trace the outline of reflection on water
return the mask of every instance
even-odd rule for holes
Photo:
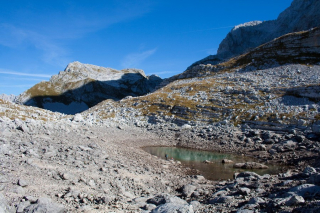
[[[174,147],[145,147],[142,149],[151,154],[159,157],[165,159],[167,154],[168,159],[172,159],[180,161],[184,165],[191,168],[199,170],[201,174],[208,179],[214,180],[227,179],[232,179],[235,172],[241,172],[246,170],[238,169],[233,168],[233,164],[242,162],[255,161],[254,159],[248,157],[229,154],[225,154],[213,152],[182,148]],[[267,165],[270,167],[267,169],[251,170],[247,170],[255,172],[261,175],[266,174],[275,174],[280,172],[281,167],[273,165]],[[229,159],[235,162],[231,164],[221,164],[222,159]],[[207,160],[213,163],[208,164],[202,162]]]

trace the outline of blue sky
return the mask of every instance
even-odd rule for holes
[[[194,1],[182,0],[137,0],[42,0],[0,0],[0,93],[13,94],[18,95],[35,84],[43,80],[49,80],[51,76],[65,69],[68,63],[75,61],[116,69],[131,68],[143,69],[147,75],[156,74],[164,78],[183,72],[192,63],[216,52],[220,43],[233,26],[246,22],[256,20],[272,20],[277,18],[280,12],[290,6],[292,0],[200,0]]]

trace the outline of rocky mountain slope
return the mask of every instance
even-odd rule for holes
[[[79,62],[73,62],[68,65],[64,71],[52,77],[50,81],[37,84],[23,93],[17,98],[17,102],[23,104],[30,106],[35,106],[53,111],[56,111],[68,114],[74,114],[85,110],[104,100],[108,99],[119,100],[127,96],[138,96],[143,95],[153,90],[162,80],[158,77],[154,75],[146,77],[142,70],[134,69],[125,69],[120,71],[109,68],[100,67],[95,65],[83,64]]]
[[[319,53],[320,31],[318,27],[307,31],[302,31],[294,33],[289,33],[257,47],[246,53],[235,57],[223,63],[220,63],[216,65],[206,64],[201,64],[193,66],[182,73],[167,79],[161,83],[160,87],[179,79],[209,76],[215,75],[217,73],[236,69],[257,70],[274,67],[286,64],[319,64]]]
[[[276,20],[268,21],[255,21],[242,24],[236,26],[229,32],[224,40],[220,44],[216,55],[211,55],[201,60],[196,62],[189,67],[190,68],[195,65],[202,64],[212,64],[212,65],[220,63],[232,57],[239,55],[281,36],[288,33],[303,31],[315,27],[320,26],[320,2],[317,0],[294,0],[289,8],[288,8],[280,14]]]
[[[295,158],[291,158],[286,152],[289,141],[293,141],[293,150],[301,156],[307,156],[309,152],[302,147],[308,147],[312,140],[319,140],[320,126],[320,98],[319,94],[320,90],[319,37],[320,28],[316,28],[308,31],[288,34],[259,47],[245,54],[218,65],[198,65],[176,77],[176,80],[164,87],[150,94],[140,97],[123,99],[119,103],[109,100],[103,102],[83,113],[86,121],[95,125],[109,125],[109,123],[116,123],[120,126],[132,126],[143,127],[156,132],[163,137],[174,138],[180,146],[223,151],[240,152],[250,149],[268,151],[258,155],[266,160],[274,158],[284,158],[279,162],[297,163]],[[310,141],[306,144],[298,144],[305,139]],[[318,146],[310,152],[318,153]]]

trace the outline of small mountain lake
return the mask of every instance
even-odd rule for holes
[[[270,168],[266,169],[244,169],[232,168],[235,163],[256,162],[258,160],[249,157],[236,155],[232,154],[225,154],[214,152],[206,151],[202,151],[193,149],[174,147],[143,147],[142,149],[147,152],[151,154],[159,157],[165,159],[167,154],[168,159],[172,159],[181,162],[185,166],[190,168],[199,170],[201,174],[206,178],[212,180],[233,179],[233,174],[237,172],[250,171],[254,172],[260,175],[267,174],[276,174],[282,171],[286,167],[282,166],[265,164]],[[234,163],[226,164],[221,163],[223,159],[228,159],[234,161]],[[204,163],[204,161],[209,161],[212,163]]]

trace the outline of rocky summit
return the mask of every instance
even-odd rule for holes
[[[154,75],[150,76],[146,76],[142,70],[136,69],[126,69],[119,71],[114,69],[101,67],[93,65],[85,64],[78,62],[72,62],[67,66],[65,70],[57,75],[55,75],[47,82],[42,82],[34,86],[18,96],[16,102],[30,106],[34,106],[53,111],[69,114],[74,114],[86,110],[104,100],[108,99],[119,100],[127,96],[138,96],[143,95],[151,91],[162,81],[160,77]]]
[[[251,47],[245,39],[242,47],[236,43],[219,49],[222,55],[223,48],[232,49],[221,61],[199,61],[180,74],[163,81],[155,76],[145,76],[143,71],[135,69],[116,70],[74,62],[48,82],[42,82],[29,89],[13,101],[5,96],[0,102],[0,212],[10,213],[71,212],[178,212],[182,213],[205,212],[320,212],[320,206],[320,45],[320,29],[315,18],[320,10],[319,1],[305,0],[294,0],[291,6],[281,14],[276,21],[246,23],[236,27],[226,38],[252,32],[247,38],[255,38]],[[148,146],[175,146],[250,156],[250,161],[238,163],[225,158],[221,161],[225,166],[230,165],[234,172],[233,178],[226,180],[208,180],[199,170],[188,167],[180,161],[158,157],[145,152],[142,148]],[[267,169],[271,165],[279,165],[282,169],[276,174],[258,175],[258,169]],[[215,164],[209,160],[203,160],[204,164]],[[267,33],[276,37],[271,39]],[[21,104],[12,103],[17,100]]]
[[[280,14],[276,20],[268,21],[254,21],[238,25],[234,27],[220,44],[216,55],[211,55],[192,64],[189,68],[195,65],[202,64],[218,64],[230,58],[244,53],[263,44],[288,33],[303,31],[320,25],[320,11],[316,8],[320,8],[320,2],[317,0],[294,0],[289,8],[288,8]]]

